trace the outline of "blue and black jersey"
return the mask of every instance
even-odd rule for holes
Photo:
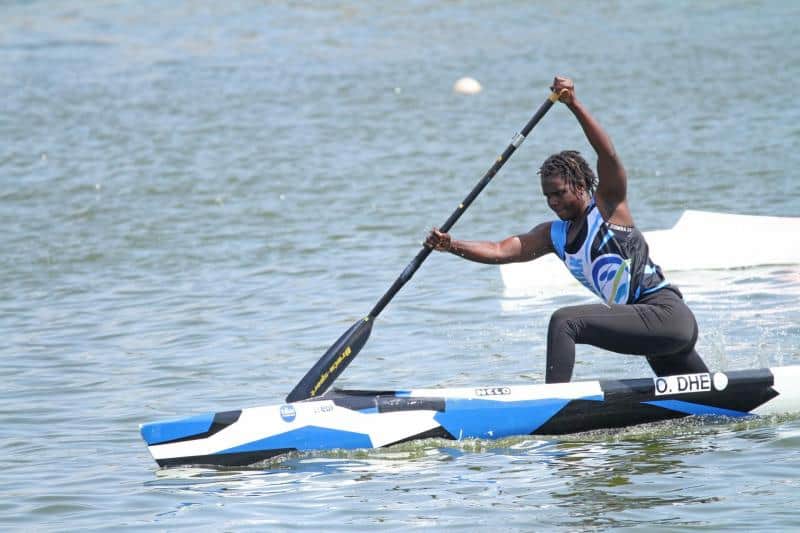
[[[608,304],[633,304],[644,296],[657,291],[669,285],[659,267],[651,261],[647,244],[641,232],[634,227],[628,228],[608,223],[603,218],[593,198],[587,210],[585,222],[572,242],[566,242],[572,222],[559,220],[551,223],[551,239],[556,253],[576,279]]]

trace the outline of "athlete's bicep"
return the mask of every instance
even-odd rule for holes
[[[598,163],[598,170],[599,182],[596,193],[596,201],[601,213],[606,220],[624,226],[633,226],[633,221],[627,203],[627,174],[621,162],[615,154],[610,160],[603,163],[601,159]]]
[[[610,204],[617,204],[625,201],[627,197],[627,174],[623,164],[616,152],[612,152],[598,157],[597,169],[598,177],[598,183],[597,194]]]
[[[551,221],[536,226],[530,232],[516,236],[519,241],[520,250],[516,262],[529,261],[555,251],[554,250],[550,234]]]

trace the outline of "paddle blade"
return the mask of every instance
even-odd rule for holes
[[[372,326],[372,319],[366,318],[358,321],[341,336],[306,374],[286,398],[286,402],[295,402],[323,394],[338,376],[348,365],[365,344],[371,332]]]

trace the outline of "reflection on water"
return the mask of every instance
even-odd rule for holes
[[[701,466],[693,459],[697,456],[713,450],[713,446],[698,446],[697,437],[678,436],[669,439],[623,440],[612,444],[598,443],[567,442],[558,448],[562,453],[554,456],[551,462],[565,482],[564,489],[553,492],[552,497],[570,509],[571,526],[622,526],[633,521],[623,518],[628,515],[679,505],[688,505],[716,501],[706,496],[694,496],[690,486],[681,486],[677,491],[666,487],[659,491],[659,480],[668,475],[673,479],[690,479],[700,474]],[[673,511],[658,519],[651,519],[644,523],[674,524],[674,520],[681,520],[679,511]]]
[[[605,430],[554,439],[517,437],[497,441],[469,440],[458,442],[436,439],[401,444],[392,448],[291,455],[283,459],[244,468],[177,468],[157,470],[155,479],[146,484],[153,491],[176,495],[181,502],[173,513],[187,512],[195,498],[216,497],[222,507],[228,499],[243,501],[253,498],[260,502],[264,519],[275,526],[289,526],[283,514],[302,514],[306,526],[324,525],[325,512],[342,500],[366,504],[381,503],[382,522],[376,522],[351,507],[342,525],[420,526],[445,523],[482,524],[481,510],[526,509],[525,518],[514,517],[508,527],[562,527],[579,530],[636,525],[673,527],[712,524],[704,508],[737,510],[736,493],[758,498],[782,496],[800,484],[795,478],[770,489],[759,481],[772,473],[747,471],[757,457],[775,447],[796,446],[800,443],[800,415],[731,421],[720,419],[681,419],[620,430]],[[468,515],[468,520],[451,515],[455,509]],[[731,524],[744,517],[730,516]]]

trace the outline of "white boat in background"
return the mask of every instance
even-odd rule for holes
[[[668,274],[678,271],[728,269],[771,265],[800,264],[800,217],[780,217],[733,214],[687,210],[681,216],[672,229],[643,232],[649,246],[651,259]],[[504,286],[510,290],[534,293],[557,287],[581,287],[553,253],[543,258],[530,262],[501,265],[500,270]]]

